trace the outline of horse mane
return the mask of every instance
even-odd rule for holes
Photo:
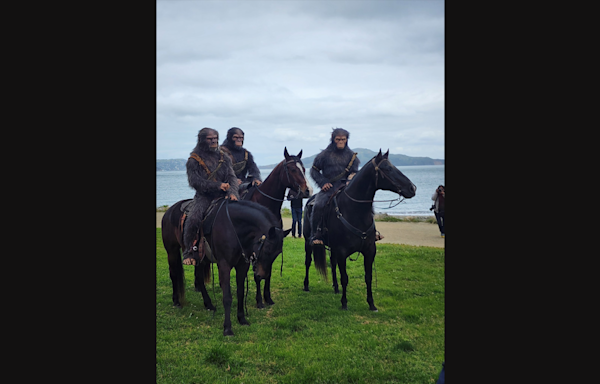
[[[372,165],[372,161],[376,156],[373,157],[373,158],[368,161],[364,164],[350,181],[344,188],[345,189],[350,188],[348,187],[352,186],[355,181],[355,180],[360,179],[360,177],[367,166]],[[371,211],[374,216],[375,214],[374,206],[372,203],[371,205]],[[359,188],[358,184],[356,188]]]

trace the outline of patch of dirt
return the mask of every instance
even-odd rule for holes
[[[445,248],[445,239],[442,238],[437,224],[432,224],[424,222],[375,222],[376,228],[384,238],[376,243],[380,244],[389,243],[410,245],[417,246],[427,246],[432,247]],[[161,219],[165,212],[156,212],[156,227],[161,228]],[[292,218],[282,218],[284,229],[291,228]],[[296,241],[304,241],[303,238]],[[291,234],[287,236],[291,237]]]

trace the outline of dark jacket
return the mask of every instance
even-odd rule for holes
[[[344,172],[350,161],[354,153],[347,145],[343,150],[338,150],[335,145],[335,143],[331,143],[327,148],[317,155],[310,170],[310,174],[320,188],[332,179]],[[360,161],[356,157],[348,173],[349,174],[357,172]],[[334,185],[342,181],[337,181]]]

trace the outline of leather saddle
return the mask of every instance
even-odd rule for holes
[[[200,238],[204,246],[200,248],[209,259],[212,262],[216,262],[216,259],[213,257],[211,249],[205,237],[211,233],[217,210],[214,209],[223,202],[224,198],[220,197],[221,198],[214,199],[206,210],[203,215],[203,220],[200,226]],[[193,199],[191,199],[181,204],[180,209],[183,214],[180,223],[180,229],[181,237],[180,242],[183,248],[183,233],[186,228],[185,224],[187,217],[192,210],[195,203]],[[202,261],[203,255],[199,255]]]

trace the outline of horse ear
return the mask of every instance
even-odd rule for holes
[[[298,153],[297,157],[300,158],[301,158],[302,154],[302,150]]]
[[[383,156],[385,159],[388,159],[389,153],[389,148],[387,151]]]
[[[292,228],[291,228],[287,230],[284,230],[283,232],[283,236],[284,238],[291,232]]]
[[[380,148],[378,155],[377,153],[376,159],[378,160],[378,161],[382,159],[382,153]]]
[[[290,156],[287,150],[287,147],[284,147],[284,155],[287,160]]]

